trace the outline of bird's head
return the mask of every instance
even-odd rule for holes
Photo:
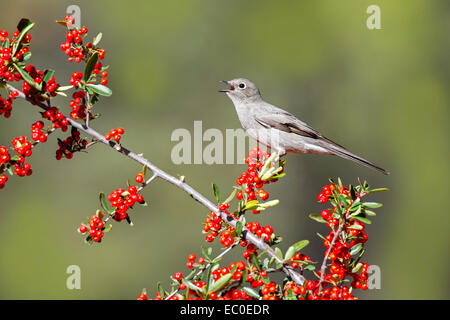
[[[219,91],[227,94],[233,102],[238,102],[245,103],[257,101],[261,99],[261,96],[259,91],[255,84],[249,80],[244,78],[239,78],[228,81],[222,80],[221,81],[229,86],[229,89]]]

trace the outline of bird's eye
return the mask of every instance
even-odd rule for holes
[[[239,88],[244,89],[245,88],[245,84],[244,83],[240,83],[239,86]]]

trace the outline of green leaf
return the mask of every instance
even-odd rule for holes
[[[358,216],[357,216],[354,218],[360,221],[367,224],[371,224],[371,221],[368,219],[364,217]]]
[[[65,91],[70,89],[74,87],[71,85],[67,85],[69,86],[64,86],[58,87],[57,91]]]
[[[241,236],[242,232],[243,225],[241,221],[239,221],[236,223],[236,227],[235,228],[237,236]]]
[[[368,216],[376,216],[376,213],[370,210],[364,210],[364,213]]]
[[[293,246],[295,250],[295,252],[297,252],[304,248],[305,247],[309,244],[309,241],[307,240],[303,240],[299,241],[293,245]]]
[[[366,192],[367,194],[372,193],[382,192],[390,190],[387,188],[377,188],[375,189],[369,190]]]
[[[353,268],[351,272],[352,273],[358,273],[361,269],[363,265],[361,262],[358,262],[356,266],[354,267]]]
[[[373,202],[364,202],[363,205],[364,206],[368,208],[378,208],[382,206],[382,204],[381,203]]]
[[[54,70],[48,69],[49,70],[45,70],[44,74],[42,79],[44,83],[47,83],[51,78],[54,74],[55,72]]]
[[[203,256],[208,260],[206,261],[210,261],[211,259],[211,252],[210,250],[211,248],[206,249],[202,247],[201,248]]]
[[[309,264],[305,266],[304,265],[303,269],[311,271],[314,271],[315,270],[315,266],[311,264]]]
[[[9,48],[10,46],[10,41],[8,37],[3,43],[2,46],[2,48]]]
[[[223,288],[229,283],[232,278],[233,273],[230,270],[230,272],[222,276],[216,281],[215,281],[209,289],[208,292],[209,293],[221,290]]]
[[[218,186],[214,183],[212,183],[213,192],[215,197],[217,201],[217,203],[221,203],[221,201],[220,192]]]
[[[112,94],[112,90],[104,85],[96,84],[89,83],[85,85],[94,92],[100,95],[105,96],[111,96]]]
[[[274,250],[277,257],[281,260],[283,260],[283,255],[281,250],[280,250],[277,246]]]
[[[93,40],[93,46],[97,46],[100,41],[101,41],[102,37],[102,33],[100,31],[95,38]]]
[[[257,291],[252,288],[246,287],[241,288],[250,296],[254,298],[259,299],[261,298]]]
[[[361,251],[362,247],[362,243],[359,243],[355,245],[350,249],[350,255],[354,255]]]
[[[14,63],[13,62],[13,66],[27,83],[39,91],[41,91],[42,87],[42,85],[41,84],[37,84],[31,76],[23,69]]]
[[[243,210],[248,210],[254,208],[258,203],[258,201],[256,200],[250,200],[252,201],[247,202],[243,208]]]
[[[103,230],[103,232],[106,232],[104,233],[111,231],[112,227],[112,224],[109,224],[105,226]]]
[[[161,298],[164,298],[165,297],[165,293],[161,283],[159,281],[157,284],[157,290],[159,293]]]
[[[326,240],[326,238],[324,236],[317,232],[316,234],[317,234],[321,239]]]
[[[100,192],[99,195],[99,200],[102,207],[105,211],[109,213],[109,214],[113,212],[113,211],[109,205],[105,194],[102,192]]]
[[[20,46],[22,41],[24,37],[31,29],[34,25],[34,23],[29,20],[30,19],[22,18],[19,22],[17,26],[17,28],[20,32],[19,36],[14,44],[12,52],[12,56],[15,56],[15,54]]]
[[[87,82],[90,78],[97,62],[98,60],[98,54],[96,51],[88,60],[85,67],[84,74],[84,81]]]
[[[363,228],[363,226],[359,225],[352,225],[348,227],[347,228],[347,229],[362,230]]]
[[[287,250],[285,254],[284,260],[288,260],[292,257],[293,257],[296,252],[294,246],[290,246]]]
[[[316,214],[309,214],[309,217],[314,220],[321,223],[326,223],[327,221],[320,216],[322,215]]]
[[[237,189],[234,189],[232,192],[227,198],[224,202],[224,203],[228,203],[233,200],[234,197],[237,192]]]

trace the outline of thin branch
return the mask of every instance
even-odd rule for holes
[[[158,177],[174,185],[186,193],[209,210],[220,216],[224,222],[230,226],[235,228],[238,221],[218,209],[218,207],[192,187],[183,181],[167,173],[142,156],[135,153],[115,142],[106,140],[104,136],[95,130],[72,119],[68,118],[67,119],[71,126],[74,127],[104,144],[133,160],[148,167],[154,174],[155,178]],[[282,271],[298,285],[303,285],[305,278],[300,274],[288,263],[279,258],[271,247],[255,235],[244,226],[242,228],[242,237],[255,245],[260,250],[265,252],[278,263],[282,264]],[[47,110],[51,107],[42,102],[31,99],[25,96],[24,93],[16,89],[12,85],[6,85],[19,93],[18,97],[25,99],[31,103]]]
[[[324,276],[329,255],[332,250],[335,243],[338,237],[342,230],[345,223],[345,217],[346,216],[342,217],[342,222],[341,222],[337,231],[335,231],[333,238],[327,251],[325,256],[320,270],[321,272],[319,283],[319,294],[322,290],[322,285],[324,280]]]

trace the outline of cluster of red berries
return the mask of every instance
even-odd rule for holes
[[[187,267],[188,268],[190,269],[193,268],[196,258],[197,258],[195,254],[192,254],[188,256]],[[205,259],[202,257],[200,257],[198,260],[198,264],[202,265],[203,263],[204,265]]]
[[[80,133],[76,128],[72,127],[71,135],[64,140],[58,140],[58,145],[59,149],[56,152],[56,159],[60,161],[64,155],[68,159],[73,159],[73,153],[77,152],[81,150],[85,149],[88,143],[86,139],[81,139]]]
[[[297,252],[294,256],[289,259],[289,261],[291,264],[293,268],[297,268],[300,266],[300,262],[307,262],[311,261],[309,256],[306,255],[299,252]]]
[[[17,153],[22,156],[27,157],[31,156],[32,154],[32,144],[28,141],[27,141],[25,136],[21,136],[13,139],[12,142],[13,147],[16,152]]]
[[[60,86],[55,80],[54,76],[51,76],[49,80],[45,84],[43,79],[45,72],[37,70],[34,65],[30,64],[24,68],[27,73],[31,76],[36,84],[43,84],[41,91],[46,92],[51,96],[56,96],[56,91]],[[31,96],[38,90],[31,86],[28,82],[24,81],[22,86],[22,90],[25,95]]]
[[[335,186],[332,184],[328,185],[327,185],[322,188],[322,192],[318,194],[317,199],[319,202],[324,203],[328,202],[330,196],[331,197],[332,196],[332,192],[335,190]],[[344,189],[342,190],[341,191],[342,194],[347,195],[348,195],[348,191],[345,186]]]
[[[260,238],[262,238],[265,242],[269,242],[273,233],[273,228],[269,225],[263,227],[257,222],[249,222],[246,224],[246,228]]]
[[[78,86],[83,77],[83,73],[81,72],[74,72],[71,77],[69,82],[71,82],[69,83],[75,87],[79,87]]]
[[[219,235],[219,232],[222,228],[222,220],[220,216],[215,213],[216,212],[211,211],[209,216],[205,219],[205,223],[203,227],[203,232],[206,233],[205,240],[208,242],[213,242],[215,238]],[[220,234],[220,242],[224,247],[228,247],[234,244],[234,239],[232,233],[236,230],[231,226],[227,226]],[[236,218],[234,214],[229,212],[228,209],[230,207],[229,203],[223,203],[218,206],[219,210],[234,218]]]
[[[270,282],[266,284],[265,284],[263,288],[261,289],[261,293],[263,296],[263,300],[279,300],[277,284],[274,282]]]
[[[254,266],[253,269],[253,270],[249,270],[251,271],[248,275],[247,274],[246,281],[249,282],[252,288],[256,288],[260,287],[264,285],[264,278],[268,277],[267,276],[267,272],[264,270],[263,270],[259,272],[255,270],[254,270]]]
[[[72,27],[74,20],[73,16],[65,16],[65,20],[69,29],[66,34],[66,42],[64,42],[60,45],[60,49],[70,58],[67,59],[71,62],[74,61],[79,64],[87,55],[89,49],[94,49],[93,43],[89,42],[83,47],[83,37],[85,37],[89,29],[85,27],[78,29],[73,29]],[[99,55],[99,59],[103,59],[105,54],[105,50],[95,48]]]
[[[235,195],[238,200],[243,200],[246,194],[246,202],[257,200],[257,195],[264,201],[269,198],[269,194],[262,188],[264,184],[277,181],[277,179],[274,179],[262,181],[260,177],[259,178],[260,171],[264,166],[265,161],[271,156],[271,154],[256,147],[249,151],[249,153],[245,160],[248,166],[247,171],[242,172],[240,176],[236,181],[239,186],[243,186],[244,189],[240,191]],[[261,212],[257,210],[252,210],[253,214],[257,214]],[[283,172],[281,170],[280,174]]]
[[[96,215],[92,215],[89,222],[89,229],[86,225],[82,224],[79,226],[78,231],[82,234],[84,234],[89,231],[89,236],[92,241],[96,242],[100,242],[104,235],[105,224],[102,220],[104,216],[104,215],[101,211],[100,216]]]
[[[291,281],[287,283],[284,287],[284,295],[287,296],[290,294],[294,294],[298,300],[352,300],[356,298],[350,293],[349,287],[345,286],[339,287],[340,286],[335,286],[326,289],[320,294],[311,292],[316,288],[316,283],[313,281],[305,281],[304,286],[300,286]]]
[[[119,142],[121,138],[121,135],[125,132],[123,128],[119,128],[115,129],[112,129],[105,137],[106,140],[111,140],[112,138],[117,142]]]
[[[0,146],[0,167],[4,164],[9,162],[10,160],[10,156],[8,150],[5,146]]]
[[[13,91],[10,93],[9,94],[7,99],[4,99],[0,94],[0,115],[2,115],[2,113],[5,118],[9,118],[11,115],[12,107],[12,103],[14,99],[18,96],[18,92],[17,91]]]
[[[42,131],[44,124],[42,121],[36,121],[32,126],[32,132],[31,136],[32,140],[42,142],[40,143],[44,143],[47,141],[48,135]]]
[[[72,111],[70,114],[71,118],[75,120],[80,119],[85,119],[86,117],[86,107],[84,103],[85,93],[84,91],[77,91],[72,94],[72,100],[70,101],[69,106],[71,107]]]
[[[116,209],[113,218],[117,221],[121,221],[127,219],[128,216],[127,211],[128,209],[133,207],[136,202],[143,204],[144,202],[144,196],[137,194],[138,190],[135,186],[129,186],[127,192],[124,188],[114,190],[110,195],[109,193],[108,199],[112,207]]]
[[[56,129],[61,128],[62,131],[66,133],[68,126],[69,123],[66,117],[61,113],[57,107],[51,107],[43,113],[42,114],[43,118],[50,120],[53,124],[52,123],[52,127]]]

